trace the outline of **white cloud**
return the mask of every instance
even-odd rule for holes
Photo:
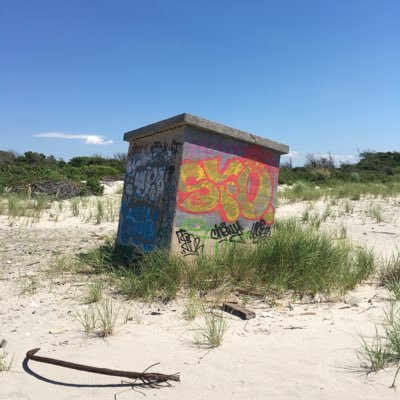
[[[289,151],[289,153],[284,155],[281,156],[283,157],[296,158],[300,153],[296,151]]]
[[[33,135],[37,137],[48,138],[68,139],[79,140],[84,140],[86,144],[105,145],[113,144],[113,140],[105,140],[104,136],[97,135],[75,134],[71,134],[59,132],[46,132]]]

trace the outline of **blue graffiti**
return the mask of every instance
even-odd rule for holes
[[[140,247],[146,252],[151,252],[155,247],[168,248],[171,242],[172,228],[175,212],[175,203],[178,175],[176,171],[177,155],[181,150],[183,144],[174,140],[166,142],[157,141],[152,143],[137,144],[131,142],[126,170],[124,189],[121,207],[120,219],[118,231],[118,242],[123,245]]]
[[[119,240],[122,245],[133,245],[141,248],[146,252],[152,251],[156,245],[158,229],[158,225],[160,220],[160,215],[159,210],[145,205],[138,205],[134,207],[129,207],[124,204],[121,208],[121,220],[119,232]]]

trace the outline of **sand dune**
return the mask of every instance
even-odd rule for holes
[[[374,323],[381,319],[390,294],[372,279],[334,302],[319,302],[280,300],[274,308],[259,299],[252,299],[246,306],[256,312],[256,318],[247,322],[228,315],[228,329],[221,347],[212,350],[198,349],[192,342],[196,322],[187,322],[183,316],[184,300],[180,298],[167,304],[146,304],[115,298],[115,302],[126,310],[129,306],[137,316],[125,324],[121,313],[116,333],[106,339],[86,337],[75,317],[76,312],[84,307],[84,294],[88,281],[87,277],[69,274],[53,275],[43,272],[58,254],[75,254],[98,245],[105,237],[116,233],[119,195],[115,194],[115,188],[108,188],[104,199],[109,220],[96,221],[96,198],[80,210],[79,215],[73,217],[70,202],[63,202],[62,210],[56,205],[42,215],[39,222],[31,223],[25,217],[13,220],[0,216],[1,256],[0,304],[1,336],[8,340],[7,352],[14,355],[11,371],[0,374],[0,399],[113,399],[116,393],[119,400],[143,397],[138,391],[159,399],[336,399],[398,399],[398,393],[389,387],[393,379],[393,371],[366,376],[354,351],[359,348],[359,334],[373,335]],[[329,205],[331,214],[321,225],[322,229],[347,231],[348,236],[362,245],[368,245],[382,257],[389,257],[400,245],[399,198],[393,199],[370,199]],[[41,346],[40,355],[91,365],[124,370],[141,371],[153,363],[161,362],[152,370],[169,374],[180,372],[181,382],[164,389],[137,388],[121,385],[121,379],[71,370],[30,361],[24,371],[23,363],[26,350]],[[308,207],[311,213],[322,215],[329,204],[321,201],[311,205],[306,203],[282,204],[278,209],[277,218],[295,217],[300,218]],[[371,213],[371,204],[379,208],[383,220],[378,223]]]

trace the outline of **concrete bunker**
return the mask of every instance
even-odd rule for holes
[[[260,242],[270,236],[274,218],[280,156],[288,153],[288,146],[188,114],[182,114],[126,133],[123,139],[129,142],[128,156],[117,237],[118,244],[132,249],[138,248],[148,253],[157,248],[164,248],[179,252],[183,256],[199,255],[203,252],[217,252],[224,246],[233,243]]]

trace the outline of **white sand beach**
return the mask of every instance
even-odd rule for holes
[[[0,217],[1,256],[0,261],[0,336],[7,341],[8,360],[14,355],[10,371],[0,373],[0,399],[19,400],[130,399],[146,397],[161,399],[277,399],[281,400],[398,399],[400,394],[390,387],[394,374],[393,369],[366,376],[355,351],[360,348],[360,334],[371,337],[389,302],[390,294],[374,278],[334,301],[318,298],[292,301],[290,296],[278,300],[274,306],[261,299],[250,299],[245,306],[256,313],[256,318],[246,321],[225,313],[228,328],[221,346],[214,349],[201,349],[194,345],[193,336],[201,317],[189,322],[184,317],[184,298],[180,296],[167,304],[127,301],[123,297],[107,293],[121,310],[115,334],[105,338],[86,336],[75,314],[85,306],[85,292],[89,283],[88,276],[68,272],[51,274],[46,271],[58,255],[78,254],[101,244],[105,237],[117,233],[119,196],[115,185],[110,185],[103,197],[106,217],[97,224],[94,212],[90,216],[90,204],[96,208],[96,199],[92,198],[86,208],[82,205],[78,216],[72,216],[71,201],[64,201],[62,208],[56,205],[42,215],[39,221],[33,223],[23,217],[12,220],[5,216]],[[345,229],[349,238],[374,250],[379,257],[388,258],[400,247],[400,198],[386,199],[365,199],[345,204],[346,200],[330,206],[332,214],[321,224],[321,229],[334,230]],[[88,373],[30,361],[23,366],[26,351],[41,347],[38,355],[99,367],[140,372],[155,363],[161,363],[150,370],[167,374],[180,373],[181,382],[160,389],[136,387],[121,382],[121,378]],[[299,219],[306,208],[322,213],[328,203],[322,201],[311,204],[306,203],[282,204],[278,207],[276,219],[294,217]],[[372,203],[380,208],[383,220],[377,223],[368,212]],[[124,309],[132,311],[132,317],[124,321]]]

